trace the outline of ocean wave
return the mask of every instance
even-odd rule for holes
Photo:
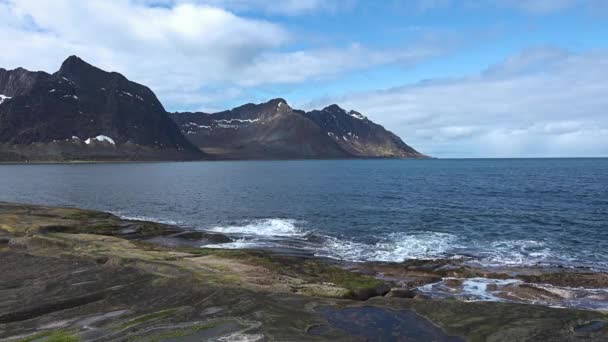
[[[291,219],[269,218],[271,219],[262,219],[245,221],[236,224],[212,227],[206,230],[214,232],[226,234],[232,234],[269,237],[296,237],[303,236],[307,233],[297,225],[303,222]]]
[[[558,249],[553,250],[547,242],[529,239],[500,240],[481,243],[460,238],[454,234],[427,231],[419,232],[397,232],[377,237],[380,241],[373,243],[360,242],[352,239],[325,235],[317,229],[309,229],[304,221],[286,218],[268,218],[262,219],[243,220],[203,229],[208,231],[226,234],[233,237],[234,241],[229,243],[208,245],[202,247],[231,249],[278,248],[289,248],[306,250],[317,256],[353,262],[377,261],[382,262],[401,262],[412,259],[460,258],[467,255],[467,263],[489,267],[565,266],[574,267],[581,266],[599,270],[608,270],[608,263],[598,261],[596,256],[582,260]],[[117,211],[112,213],[125,219],[156,222],[170,225],[183,226],[183,222],[169,219],[141,215],[133,216]]]
[[[490,243],[488,249],[479,252],[480,263],[489,266],[528,266],[547,263],[554,263],[561,259],[567,258],[563,255],[556,255],[543,241],[529,240],[501,240]]]
[[[392,233],[380,241],[374,244],[368,244],[339,239],[332,237],[328,237],[323,247],[314,255],[357,262],[372,261],[395,262],[401,262],[408,259],[434,259],[448,256],[448,251],[456,246],[457,236],[448,233],[430,232],[420,232],[416,233]]]

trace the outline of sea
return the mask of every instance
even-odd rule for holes
[[[234,242],[208,246],[214,248],[253,248],[286,250],[351,262],[379,261],[398,262],[411,259],[453,258],[490,267],[529,266],[581,267],[601,271],[608,271],[608,159],[478,159],[234,161],[144,163],[60,164],[0,165],[0,201],[76,207],[108,211],[126,218],[157,221],[177,225],[185,229],[217,232],[229,235]]]

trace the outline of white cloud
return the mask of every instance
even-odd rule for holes
[[[277,48],[289,40],[289,33],[280,26],[264,21],[241,18],[220,8],[184,4],[171,8],[151,8],[120,0],[114,1],[91,0],[87,1],[62,0],[52,1],[15,0],[5,4],[0,4],[13,20],[0,24],[0,32],[5,39],[3,43],[11,48],[4,51],[0,58],[1,65],[10,67],[21,66],[52,70],[64,58],[71,54],[77,54],[98,65],[133,72],[138,76],[150,65],[174,63],[193,67],[197,64],[205,64],[209,69],[219,73],[240,64],[269,49]]]
[[[268,83],[298,83],[303,81],[328,78],[349,71],[368,67],[395,63],[406,64],[416,63],[421,60],[435,56],[442,52],[441,48],[429,46],[413,46],[408,49],[382,50],[372,50],[357,44],[353,44],[348,47],[339,49],[335,48],[321,49],[283,53],[272,53],[259,56],[239,77],[235,82],[245,85],[250,86]]]
[[[539,48],[528,50],[507,59],[504,63],[494,66],[479,74],[455,79],[435,80],[379,91],[353,94],[325,101],[321,105],[337,102],[348,108],[355,108],[374,120],[387,126],[423,152],[437,156],[608,156],[608,51],[576,53],[550,48]]]
[[[14,11],[31,20],[46,36],[55,36],[67,42],[87,46],[117,50],[121,48],[129,52],[151,53],[173,49],[182,54],[194,57],[210,54],[219,55],[230,60],[249,58],[263,50],[280,46],[288,40],[289,34],[280,26],[264,21],[240,18],[222,9],[203,5],[181,4],[171,8],[153,8],[135,5],[127,1],[101,1],[97,0],[85,1],[64,0],[48,1],[18,0],[12,2]]]
[[[343,48],[323,48],[289,49],[292,44],[298,43],[297,37],[282,25],[268,21],[241,16],[216,6],[223,4],[229,7],[238,7],[240,1],[225,0],[219,1],[123,0],[60,0],[50,1],[28,0],[11,0],[0,3],[0,34],[3,38],[3,45],[9,47],[0,54],[0,66],[7,68],[23,67],[36,70],[54,71],[67,56],[74,54],[103,69],[121,72],[131,79],[150,86],[170,108],[198,109],[217,106],[209,101],[226,97],[218,94],[208,95],[203,92],[216,92],[219,87],[229,88],[304,82],[310,80],[335,76],[352,70],[390,63],[411,63],[434,53],[432,48],[417,46],[410,48],[383,50],[371,50],[356,44]],[[326,2],[311,1],[295,2],[287,1],[270,7],[291,13],[317,9]],[[257,7],[263,2],[254,2],[244,2]]]

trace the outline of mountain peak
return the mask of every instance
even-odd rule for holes
[[[94,67],[90,64],[86,62],[79,57],[75,55],[71,55],[63,62],[61,66],[60,71],[62,70],[78,68],[86,67],[88,68],[92,68]]]
[[[333,104],[328,106],[324,108],[323,107],[323,111],[334,112],[346,112],[345,110],[336,104]]]
[[[81,58],[76,55],[71,55],[63,62],[84,62]]]
[[[264,104],[265,106],[269,106],[271,108],[276,108],[277,111],[285,112],[289,112],[291,111],[291,107],[287,104],[286,100],[282,98],[274,98],[276,99],[272,99]]]
[[[287,103],[285,99],[281,98],[275,98],[270,100],[266,103],[273,105],[277,105],[281,103],[287,105]]]
[[[81,78],[86,76],[95,78],[102,77],[108,73],[88,63],[79,57],[74,55],[67,58],[62,64],[60,69],[56,74],[60,76]]]

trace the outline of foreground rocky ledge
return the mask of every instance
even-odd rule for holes
[[[0,203],[0,339],[12,341],[126,341],[137,340],[178,341],[319,341],[323,340],[448,341],[608,341],[607,315],[601,312],[502,302],[469,302],[464,300],[430,298],[415,288],[456,278],[449,287],[458,288],[458,279],[474,277],[503,278],[511,275],[437,261],[396,264],[363,264],[349,267],[321,260],[256,251],[207,249],[195,247],[201,241],[220,242],[230,238],[216,234],[184,232],[175,227],[149,222],[125,220],[106,213],[69,208],[60,208]],[[531,284],[552,283],[558,286],[594,285],[603,286],[607,275],[556,271],[523,270],[517,276]],[[528,289],[528,296],[538,295],[537,290]],[[511,291],[521,297],[523,292]]]

